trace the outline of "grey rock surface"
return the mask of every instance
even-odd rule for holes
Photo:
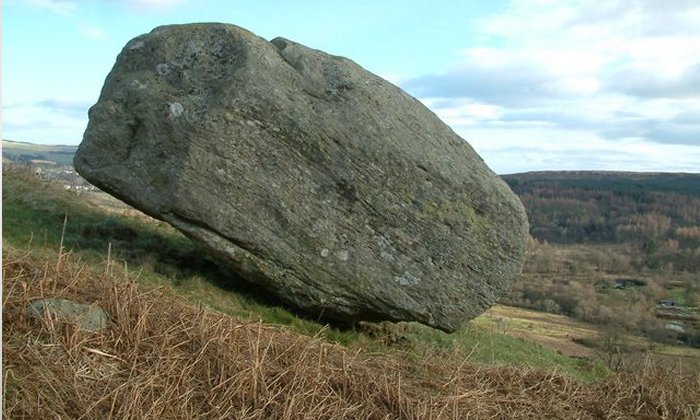
[[[109,319],[105,312],[97,306],[79,303],[63,299],[46,298],[34,301],[27,307],[26,311],[27,315],[37,318],[49,317],[59,321],[74,324],[84,331],[95,332],[108,327]]]
[[[367,320],[417,321],[450,332],[494,303],[521,270],[528,224],[521,202],[465,142],[416,99],[345,58],[332,56],[279,37],[269,42],[237,26],[225,24],[192,24],[160,27],[127,43],[106,80],[98,102],[89,111],[89,124],[74,161],[76,170],[93,184],[149,214],[170,223],[223,261],[235,274],[260,285],[289,304],[310,313],[344,321]]]

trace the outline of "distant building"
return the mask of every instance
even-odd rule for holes
[[[657,306],[661,308],[677,308],[679,305],[673,300],[660,300],[657,302]]]

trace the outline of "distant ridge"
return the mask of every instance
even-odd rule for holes
[[[502,175],[502,177],[518,195],[532,189],[545,187],[559,189],[570,189],[587,191],[596,190],[618,192],[662,192],[696,196],[700,196],[700,173],[635,172],[611,171],[540,171],[516,174]]]
[[[643,233],[661,226],[671,235],[678,229],[692,229],[700,225],[700,174],[682,173],[650,173],[602,171],[552,171],[506,175],[502,177],[520,198],[527,210],[531,235],[539,240],[554,243],[615,243],[632,240],[642,243],[649,240]],[[690,266],[690,260],[682,263]]]
[[[503,174],[500,176],[506,178],[515,177],[523,179],[539,179],[555,177],[578,178],[608,178],[613,177],[636,178],[649,178],[659,176],[700,176],[700,172],[696,173],[690,172],[645,172],[601,170],[574,170],[570,171],[553,170],[549,171],[530,171],[521,173]]]
[[[17,163],[32,163],[36,161],[54,164],[60,166],[72,166],[73,157],[76,151],[78,146],[70,145],[44,145],[18,141],[6,140],[2,140],[2,153],[3,161],[7,161]]]
[[[59,148],[72,148],[77,149],[78,145],[54,144],[41,144],[23,141],[2,139],[3,147],[36,147]]]

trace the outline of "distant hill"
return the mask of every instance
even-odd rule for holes
[[[678,173],[584,172],[535,172],[502,176],[522,201],[528,213],[532,235],[542,241],[562,243],[609,242],[627,242],[650,243],[654,241],[678,240],[682,248],[696,245],[695,233],[700,230],[700,174]]]
[[[65,145],[42,145],[24,142],[2,140],[2,154],[3,160],[18,163],[30,163],[61,166],[72,166],[73,157],[77,149],[77,146]]]
[[[634,172],[600,171],[544,171],[540,172],[531,172],[501,176],[514,190],[527,191],[547,186],[559,189],[594,190],[623,192],[627,193],[636,192],[643,193],[653,191],[684,194],[695,196],[700,196],[700,173],[656,173]]]

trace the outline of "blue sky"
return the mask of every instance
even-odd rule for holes
[[[48,144],[79,144],[87,121],[87,109],[96,102],[104,79],[122,47],[132,38],[163,24],[210,21],[226,22],[240,25],[267,39],[282,36],[330,53],[345,56],[396,84],[426,104],[476,149],[498,174],[540,170],[608,170],[700,172],[700,1],[694,0],[528,0],[472,1],[440,0],[272,1],[258,0],[6,0],[2,2],[2,138]]]

